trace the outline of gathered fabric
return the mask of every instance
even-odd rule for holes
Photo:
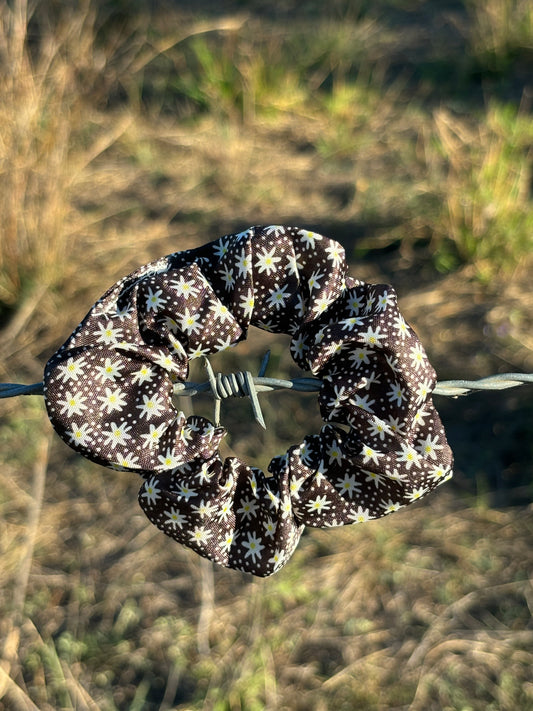
[[[333,240],[298,227],[252,227],[191,250],[174,253],[140,268],[110,288],[46,365],[44,380],[46,409],[56,432],[76,451],[99,464],[116,469],[134,471],[144,477],[138,500],[149,520],[170,537],[221,565],[265,577],[279,570],[292,555],[305,526],[322,528],[362,522],[389,514],[423,497],[452,475],[453,457],[431,395],[437,379],[420,341],[399,311],[392,286],[365,283],[349,276],[343,247]],[[236,457],[221,458],[218,447],[227,430],[200,416],[185,417],[173,404],[174,384],[187,379],[190,360],[221,351],[245,339],[250,325],[291,336],[290,351],[297,366],[322,380],[318,400],[324,426],[272,459],[266,473]]]

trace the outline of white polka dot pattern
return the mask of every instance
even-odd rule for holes
[[[329,527],[361,522],[390,513],[420,498],[451,476],[452,454],[430,395],[437,379],[420,342],[397,308],[395,292],[390,286],[366,284],[348,276],[343,247],[331,239],[294,227],[256,227],[222,238],[197,249],[175,253],[135,271],[108,290],[45,367],[45,399],[50,420],[61,437],[78,452],[103,466],[136,471],[145,479],[138,500],[149,519],[166,534],[222,565],[262,576],[270,575],[285,564],[297,545],[304,526]],[[270,476],[232,456],[222,460],[217,449],[226,431],[205,419],[177,412],[172,402],[173,383],[186,380],[190,359],[218,352],[245,339],[249,325],[292,336],[290,351],[296,363],[322,380],[319,403],[325,426],[270,462]]]

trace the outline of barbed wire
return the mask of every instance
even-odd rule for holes
[[[533,383],[533,374],[521,373],[504,373],[488,376],[477,380],[455,379],[437,382],[433,394],[455,398],[485,390],[502,390]],[[309,377],[294,378],[290,380],[260,376],[252,377],[256,392],[265,392],[283,389],[288,389],[300,392],[319,392],[322,383],[320,379]],[[43,381],[29,385],[12,383],[0,383],[0,399],[8,398],[23,395],[44,395],[44,386]],[[219,373],[215,376],[222,385],[217,386],[216,395],[221,399],[233,396],[242,397],[249,394],[235,387],[234,379],[245,374],[250,371],[242,371],[234,374],[224,375]],[[208,392],[214,389],[209,381],[204,382],[180,381],[174,385],[174,393],[179,396],[193,396]]]
[[[485,377],[477,380],[451,380],[438,382],[432,394],[453,397],[457,397],[471,394],[476,391],[489,390],[500,390],[512,388],[524,384],[533,383],[533,374],[511,373],[505,373]]]
[[[533,383],[533,374],[521,373],[505,373],[489,376],[476,380],[456,379],[437,382],[433,394],[442,396],[455,397],[471,394],[476,391],[489,390],[502,390]],[[312,377],[302,377],[289,380],[260,376],[252,377],[257,392],[264,392],[282,389],[290,389],[301,392],[315,392],[319,390],[323,381]],[[0,399],[13,397],[21,395],[44,395],[44,385],[41,381],[30,385],[10,383],[0,383]],[[211,389],[211,385],[208,381],[201,383],[189,381],[183,382],[179,381],[174,387],[175,394],[192,396],[207,392]],[[223,379],[237,377],[239,373],[227,375],[216,374]],[[227,395],[221,394],[221,398],[242,395],[231,392]]]
[[[266,427],[257,395],[257,393],[286,389],[302,392],[318,392],[323,384],[320,379],[309,377],[294,378],[289,380],[264,376],[269,353],[263,360],[258,377],[253,377],[250,371],[242,371],[226,375],[219,373],[215,374],[208,360],[204,359],[208,375],[208,381],[201,383],[189,381],[174,383],[174,394],[178,396],[193,396],[210,391],[215,400],[215,422],[218,426],[220,420],[220,400],[232,397],[250,397],[255,420],[264,428]],[[477,380],[469,380],[463,379],[438,381],[433,392],[434,395],[456,398],[477,392],[510,389],[521,385],[533,383],[533,374],[521,373],[505,373],[485,377]],[[30,385],[7,383],[0,383],[0,399],[26,395],[44,395],[44,384],[41,382]]]

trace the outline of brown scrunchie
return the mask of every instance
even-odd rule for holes
[[[136,471],[145,479],[138,500],[149,519],[163,532],[219,564],[265,577],[283,566],[294,551],[304,526],[331,527],[381,517],[418,499],[451,476],[452,454],[430,396],[437,379],[419,341],[398,310],[391,286],[366,284],[348,276],[343,248],[336,242],[298,227],[254,227],[193,250],[175,253],[139,269],[110,288],[45,367],[45,398],[49,417],[58,434],[76,451],[105,466]],[[269,463],[270,476],[232,456],[222,460],[217,449],[226,431],[202,417],[178,414],[171,400],[174,382],[187,380],[189,359],[217,352],[246,338],[249,325],[292,336],[290,351],[296,363],[322,380],[319,401],[322,417],[328,424]]]

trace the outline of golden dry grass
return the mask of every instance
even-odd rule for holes
[[[69,455],[62,444],[50,438],[42,408],[33,403],[24,407],[26,433],[33,434],[26,453],[27,466],[8,465],[2,471],[2,556],[1,589],[3,647],[0,709],[57,708],[123,709],[330,709],[528,709],[533,703],[531,603],[533,511],[531,507],[502,510],[463,506],[446,493],[392,517],[366,525],[328,531],[308,531],[289,566],[271,579],[257,580],[212,566],[164,537],[146,521],[136,504],[136,481],[126,474],[112,474]],[[3,433],[2,448],[14,446],[25,434],[12,427]]]
[[[393,282],[440,373],[446,377],[482,375],[500,369],[531,369],[531,127],[527,88],[519,85],[531,37],[530,17],[521,0],[444,6],[379,2],[371,11],[359,4],[334,2],[320,13],[283,1],[274,14],[253,1],[220,17],[207,2],[194,17],[179,5],[151,15],[143,4],[131,17],[114,5],[38,3],[32,16],[23,0],[0,9],[0,380],[40,380],[44,363],[108,285],[139,264],[245,226],[265,222],[302,222],[344,242],[353,269],[361,279]],[[530,405],[516,395],[490,403],[447,406],[446,413],[459,455],[457,486],[408,511],[366,526],[306,534],[292,562],[266,582],[211,567],[152,528],[136,506],[136,479],[82,462],[51,434],[41,402],[33,398],[1,402],[0,417],[0,709],[197,710],[230,711],[331,709],[521,711],[533,708],[532,544]],[[230,426],[230,448],[260,466],[320,423],[307,401],[288,394],[281,404],[265,396],[266,434],[248,426],[248,402],[222,411]],[[259,334],[223,360],[222,367],[255,367],[267,346],[273,348],[272,371],[283,375],[292,369],[284,341]],[[475,476],[480,492],[495,468],[498,483],[509,483],[520,506],[489,508],[484,497],[458,499],[463,475]],[[482,100],[476,72],[484,72]]]

